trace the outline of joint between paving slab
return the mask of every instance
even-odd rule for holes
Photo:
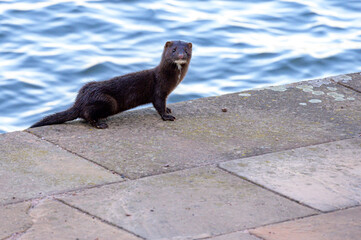
[[[18,239],[25,234],[26,234],[27,231],[33,227],[34,223],[33,219],[32,221],[31,219],[31,225],[29,226],[25,229],[21,231],[10,233],[12,234],[8,236],[1,239],[2,240],[9,240]],[[26,209],[25,213],[28,217],[30,212],[30,211],[33,206],[31,205]]]
[[[327,213],[325,213],[319,212],[321,213],[317,213],[305,216],[295,218],[291,219],[285,220],[280,221],[267,224],[260,225],[255,227],[244,230],[246,231],[250,234],[254,236],[263,240],[267,240],[263,238],[262,237],[257,235],[250,232],[248,231],[252,230],[256,230],[255,229],[264,227],[271,226],[284,223],[291,222],[308,218],[316,216],[318,216],[323,215]],[[343,208],[342,210],[344,210]],[[337,211],[339,211],[338,209]]]
[[[42,197],[37,197],[19,200],[20,201],[15,201],[3,204],[0,204],[0,206],[8,206],[21,203],[32,201],[38,201],[46,199],[53,199],[60,195],[69,194],[71,194],[75,192],[79,192],[95,188],[97,188],[110,185],[115,184],[123,183],[125,181],[114,181],[116,182],[111,182],[85,187],[72,189],[67,191],[62,191],[46,195],[40,196]]]
[[[268,240],[264,238],[253,233],[249,232],[250,235],[255,237],[259,239],[260,240]]]
[[[117,171],[109,169],[109,168],[98,163],[97,162],[87,158],[79,154],[65,148],[59,145],[38,135],[26,129],[27,130],[23,130],[26,132],[33,135],[38,138],[49,143],[62,149],[63,150],[68,152],[79,157],[96,165],[104,169],[113,174],[115,174],[119,176],[125,180],[130,180],[125,175],[117,172]]]
[[[248,234],[255,237],[256,238],[258,238],[260,240],[266,240],[266,239],[262,237],[250,232],[247,230]]]
[[[32,226],[30,226],[27,228],[21,231],[13,233],[9,236],[6,237],[0,240],[10,240],[22,238],[20,237],[27,233],[27,231],[33,227],[34,223],[33,221],[31,225]]]
[[[255,237],[256,238],[260,240],[268,240],[264,238],[248,231],[250,230],[248,229],[245,230],[241,232],[243,232],[250,235]],[[253,227],[252,229],[254,229]]]
[[[109,225],[126,232],[135,236],[141,239],[145,239],[144,237],[137,235],[137,234],[130,231],[115,224],[99,217],[95,215],[90,214],[89,212],[85,211],[82,209],[72,205],[61,199],[55,198],[55,200],[63,204],[76,210],[93,218],[97,219],[102,222]]]
[[[246,231],[248,231],[250,235],[254,236],[261,239],[262,240],[267,240],[256,234],[249,232],[249,230],[255,230],[255,229],[264,227],[271,226],[284,223],[300,220],[310,218],[316,216],[324,215],[328,214],[335,213],[343,211],[354,208],[357,208],[361,206],[361,205],[357,205],[359,206],[354,206],[346,207],[341,209],[337,209],[332,211],[324,212],[319,213],[321,214],[315,214],[307,216],[305,216],[293,219],[281,221],[279,222],[267,224],[259,226],[252,228],[246,229]]]
[[[298,204],[311,209],[317,212],[318,213],[309,215],[308,216],[318,215],[319,213],[323,213],[323,212],[313,207],[298,201],[280,193],[266,187],[260,184],[250,180],[244,177],[238,175],[219,166],[219,164],[218,162],[217,167],[223,171],[239,178],[257,186],[262,188],[275,194],[282,197],[287,199]],[[295,218],[298,219],[300,218]]]
[[[238,230],[225,233],[223,233],[211,236],[203,237],[195,239],[198,240],[203,240],[212,239],[216,237],[220,237],[231,234],[236,233],[242,233],[247,234],[253,236],[257,238],[257,240],[267,240],[261,237],[258,237],[258,236],[250,232],[246,229],[247,230]],[[255,229],[253,228],[252,228],[250,229]]]

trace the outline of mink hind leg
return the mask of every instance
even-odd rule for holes
[[[96,95],[96,99],[93,99],[93,101],[89,101],[85,106],[82,113],[82,118],[83,118],[93,126],[99,129],[103,129],[108,128],[108,126],[105,122],[105,118],[112,115],[116,114],[118,111],[118,104],[115,98],[107,94]]]
[[[113,114],[111,110],[111,106],[107,106],[109,105],[104,103],[98,102],[100,103],[97,103],[85,106],[82,117],[93,126],[99,129],[104,129],[109,127],[105,121],[105,118]]]

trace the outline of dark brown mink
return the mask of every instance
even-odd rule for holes
[[[79,91],[74,104],[67,110],[50,115],[31,126],[31,128],[47,125],[58,124],[78,118],[82,118],[88,122],[94,127],[102,129],[109,127],[102,119],[107,117],[143,104],[151,103],[164,121],[174,121],[175,117],[171,114],[171,109],[166,107],[166,101],[169,94],[173,91],[186,75],[192,54],[192,43],[188,43],[181,41],[169,41],[165,44],[160,64],[154,68],[124,75],[115,77],[106,81],[90,82],[83,86]]]

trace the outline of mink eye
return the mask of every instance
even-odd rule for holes
[[[176,48],[175,48],[171,51],[174,52],[176,51]]]

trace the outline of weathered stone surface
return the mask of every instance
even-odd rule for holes
[[[310,240],[359,240],[361,235],[361,207],[349,209],[326,214],[304,218],[300,220],[287,222],[279,224],[259,228],[250,231],[263,239],[268,240]]]
[[[11,236],[15,239],[23,240],[32,239],[40,240],[55,239],[107,239],[111,240],[116,239],[132,240],[141,239],[134,235],[115,227],[102,222],[97,219],[87,215],[79,211],[59,202],[50,200],[42,200],[38,202],[33,202],[31,208],[29,203],[16,204],[5,207],[5,213],[1,212],[1,215],[5,214],[5,218],[1,218],[0,225],[1,234],[6,233],[6,236]],[[5,223],[6,219],[11,223]]]
[[[231,161],[219,164],[221,167],[240,176],[248,179],[291,198],[323,211],[328,211],[352,206],[361,205],[361,138],[350,139],[275,153]]]
[[[315,211],[297,204],[223,171],[215,167],[203,167],[129,181],[86,190],[74,195],[61,197],[62,200],[91,214],[102,218],[147,239],[191,239],[208,237],[294,218],[314,214]]]
[[[292,221],[252,230],[265,240],[272,237],[272,233],[280,239],[322,239],[318,233],[328,236],[350,239],[359,234],[360,209],[356,208],[346,210],[358,210],[353,213],[340,211],[336,215],[318,216],[295,221],[293,219],[321,213],[242,179],[246,177],[273,190],[310,206],[326,211],[360,204],[360,139],[361,113],[360,75],[352,74],[244,92],[174,104],[170,106],[178,120],[174,122],[163,122],[153,109],[142,109],[119,114],[109,119],[109,129],[98,130],[78,121],[66,124],[43,127],[15,133],[0,135],[0,239],[12,236],[16,239],[67,239],[71,238],[104,239],[137,239],[129,232],[148,239],[226,239],[259,240],[253,235],[248,234],[244,230],[284,221]],[[78,156],[82,156],[136,180],[121,182],[122,178]],[[39,198],[45,195],[69,191],[75,189],[83,190],[56,196],[63,202]],[[214,166],[203,166],[243,158],[238,161],[221,164],[223,168],[242,176],[238,177]],[[90,186],[118,181],[112,184],[85,190]],[[31,203],[13,203],[32,198],[36,200]],[[53,144],[36,137],[32,134],[45,138]],[[277,153],[257,157],[253,156],[275,152]],[[187,168],[193,168],[172,173],[166,173]],[[332,141],[340,142],[317,145]],[[346,141],[338,140],[356,138]],[[267,231],[268,227],[276,229]]]
[[[163,122],[153,109],[144,109],[122,113],[109,119],[109,129],[103,130],[97,130],[83,123],[78,122],[32,129],[30,131],[61,146],[129,177],[133,179],[146,176],[178,170],[196,166],[201,166],[238,158],[258,155],[288,149],[354,137],[360,134],[361,112],[361,94],[337,84],[328,79],[323,79],[276,87],[272,87],[216,97],[206,98],[170,105],[178,121],[172,122]],[[227,108],[226,112],[222,112],[222,108]]]
[[[31,227],[33,223],[31,219],[27,214],[28,211],[31,205],[30,203],[19,203],[21,204],[17,204],[5,206],[0,206],[0,239],[5,239],[17,234],[21,233],[25,231]]]
[[[216,147],[209,146],[198,141],[190,140],[180,137],[170,131],[164,129],[167,124],[172,124],[174,123],[164,122],[148,109],[144,113],[143,119],[138,119],[138,115],[134,116],[132,112],[127,114],[131,115],[119,122],[110,122],[110,129],[100,130],[96,129],[84,124],[66,124],[35,129],[31,131],[52,141],[68,149],[111,169],[132,179],[196,166],[210,164],[216,159],[227,160],[227,158],[223,156],[223,152],[219,152]]]
[[[26,199],[40,197],[45,195],[84,187],[88,187],[109,182],[122,181],[121,177],[113,174],[96,165],[38,138],[28,133],[22,132],[16,132],[0,135],[1,154],[0,159],[0,204],[16,202]]]
[[[236,233],[232,233],[219,236],[215,237],[208,238],[206,239],[213,240],[261,240],[261,239],[246,233],[238,232],[234,232]]]
[[[361,73],[356,73],[352,74],[349,74],[341,75],[329,78],[341,85],[346,86],[350,88],[359,92],[361,92]]]

